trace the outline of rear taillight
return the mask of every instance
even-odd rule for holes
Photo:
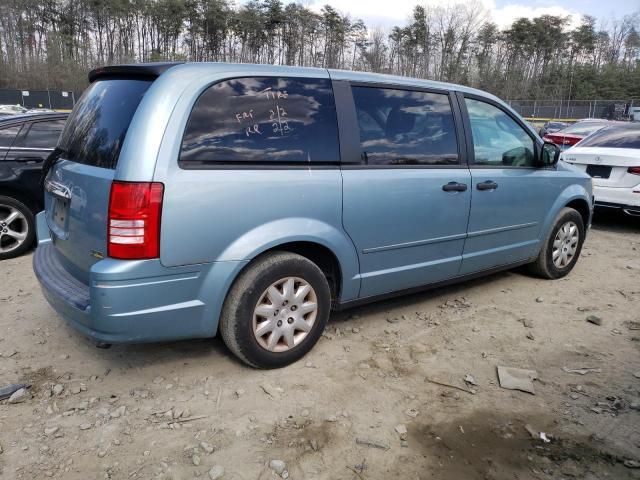
[[[640,167],[638,166],[634,167],[629,167],[627,171],[628,173],[636,175],[640,175]]]
[[[122,182],[116,181],[112,183],[109,205],[108,220],[108,257],[123,259],[147,259],[159,257],[160,237],[160,225],[163,194],[163,184],[147,182]]]

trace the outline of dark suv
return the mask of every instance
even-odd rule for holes
[[[35,239],[35,227],[34,214],[43,209],[43,193],[40,183],[41,171],[45,160],[54,148],[66,121],[67,113],[48,113],[46,114],[32,114],[0,118],[0,260],[16,257],[31,247]]]

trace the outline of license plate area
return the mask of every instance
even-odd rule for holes
[[[67,213],[69,209],[69,200],[64,200],[60,198],[54,198],[53,205],[52,220],[54,225],[59,228],[64,230],[66,226],[67,218]]]
[[[68,237],[69,211],[70,199],[64,199],[60,197],[52,196],[50,212],[47,216],[47,223],[52,234],[53,240],[57,239],[66,240]]]
[[[593,165],[588,165],[586,171],[591,177],[595,178],[608,179],[610,176],[612,168],[611,166]]]

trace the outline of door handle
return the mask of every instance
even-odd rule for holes
[[[498,184],[493,181],[489,180],[485,181],[477,184],[477,189],[480,190],[494,190],[498,188]]]
[[[443,191],[450,192],[463,192],[467,190],[467,185],[459,182],[452,181],[442,186]]]

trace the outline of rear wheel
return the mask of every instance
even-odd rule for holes
[[[256,259],[237,279],[226,298],[220,321],[220,332],[225,343],[232,352],[246,363],[259,368],[279,368],[294,362],[303,356],[315,345],[323,331],[329,316],[331,299],[329,287],[325,276],[318,266],[306,258],[289,252],[273,252]]]
[[[0,196],[0,260],[2,260],[16,257],[22,254],[31,247],[35,239],[35,223],[33,214],[29,208],[21,202],[13,198],[4,196]]]
[[[585,237],[585,229],[582,217],[577,211],[571,208],[563,208],[560,212],[540,251],[539,255],[535,262],[530,265],[530,270],[537,275],[544,278],[553,279],[564,277],[572,270],[579,257]]]

